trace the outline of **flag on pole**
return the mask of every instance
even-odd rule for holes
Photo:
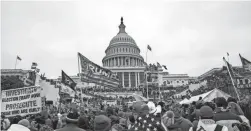
[[[160,68],[162,67],[157,61],[157,67]]]
[[[76,83],[65,73],[62,69],[62,81],[61,81],[64,85],[69,86],[72,90],[76,91],[75,90]]]
[[[115,73],[108,69],[102,67],[89,60],[89,59],[82,55],[83,54],[78,53],[79,59],[80,59],[81,79],[82,82],[94,83],[99,85],[116,88],[119,86],[120,82],[120,81]]]
[[[228,64],[230,63],[226,61],[225,57],[223,57],[224,62],[226,63],[227,67],[230,77],[234,78],[232,77],[234,77],[234,72],[231,64]]]
[[[32,69],[36,69],[36,68],[38,64],[36,62],[32,62],[31,70]]]
[[[234,71],[231,64],[228,64],[230,63],[226,61],[225,57],[223,57],[223,60],[226,64],[229,75],[232,82],[233,87],[237,96],[238,100],[240,100],[239,95],[236,89],[236,82],[234,80],[234,74],[237,74],[235,73],[234,72]]]
[[[32,62],[32,66],[37,66],[38,64],[36,62]]]
[[[243,69],[250,71],[251,71],[251,62],[245,58],[243,57],[239,54],[240,58],[242,63]]]
[[[151,51],[152,51],[152,49],[148,44],[147,49]]]
[[[19,61],[23,60],[18,56],[17,55],[17,60],[21,60]]]
[[[166,65],[162,65],[165,69],[166,71],[167,69]]]

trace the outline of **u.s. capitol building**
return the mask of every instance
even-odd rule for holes
[[[103,66],[104,67],[111,70],[113,72],[117,74],[121,81],[121,86],[126,88],[137,87],[143,82],[144,78],[144,71],[145,67],[143,58],[140,54],[140,50],[136,43],[134,39],[126,33],[125,28],[126,27],[123,22],[123,18],[121,18],[121,23],[119,26],[119,31],[117,35],[112,38],[109,45],[105,51],[106,55],[102,60]]]

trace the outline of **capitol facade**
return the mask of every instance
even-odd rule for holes
[[[102,59],[103,67],[108,69],[117,74],[117,75],[121,81],[120,85],[124,88],[137,88],[142,82],[143,84],[144,76],[145,64],[144,59],[140,54],[140,50],[136,43],[134,39],[126,33],[125,29],[126,27],[123,22],[123,18],[121,18],[121,22],[119,26],[119,31],[117,35],[113,37],[109,44],[109,45],[105,51],[106,54],[104,58]]]

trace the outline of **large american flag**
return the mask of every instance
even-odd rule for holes
[[[161,117],[160,113],[156,113],[158,114],[152,114],[142,115],[138,117],[135,123],[130,130],[133,131],[165,131],[161,124]]]

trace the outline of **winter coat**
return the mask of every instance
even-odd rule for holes
[[[199,127],[200,125],[199,129],[201,126],[207,131],[215,131],[217,124],[215,124],[215,121],[210,119],[202,119],[198,121],[198,123],[189,129],[189,131],[199,130],[198,129],[198,124],[199,122]],[[223,126],[221,130],[222,131],[228,131],[228,128],[225,126]]]
[[[193,125],[189,120],[182,117],[176,118],[175,116],[175,119],[174,124],[181,128],[182,131],[189,131],[190,127],[193,127]]]
[[[242,119],[237,115],[232,113],[227,110],[221,109],[222,110],[217,110],[216,114],[214,116],[214,120],[216,121],[216,125],[217,124],[228,127],[228,131],[232,131],[234,130],[232,126],[233,123],[241,123],[242,121]]]
[[[85,130],[80,128],[76,125],[72,124],[68,124],[63,128],[58,129],[55,131],[85,131]]]

